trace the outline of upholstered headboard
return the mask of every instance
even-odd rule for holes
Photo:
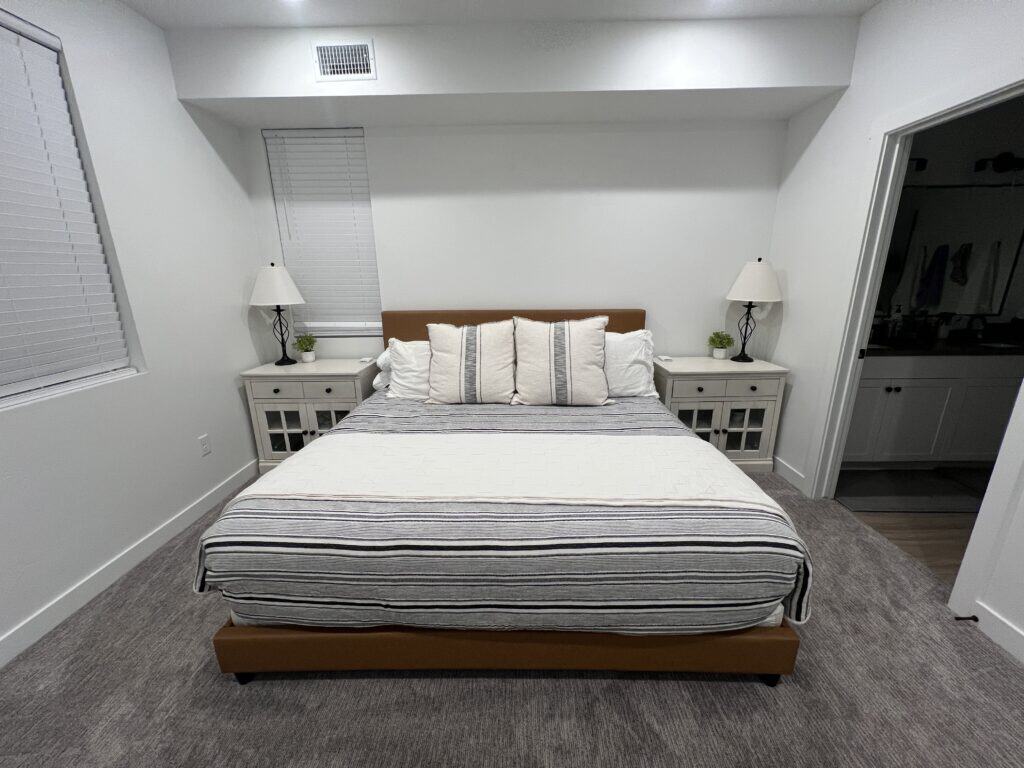
[[[642,309],[574,309],[568,310],[546,309],[501,309],[471,310],[439,309],[435,310],[417,310],[381,311],[384,342],[393,337],[405,341],[428,339],[426,327],[428,323],[447,323],[455,325],[468,325],[510,319],[513,315],[530,319],[549,322],[570,319],[581,319],[605,314],[609,319],[607,330],[611,332],[624,333],[645,328],[646,311]]]

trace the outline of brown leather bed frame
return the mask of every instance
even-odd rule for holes
[[[578,670],[755,674],[770,686],[794,671],[800,636],[784,621],[780,627],[697,635],[624,635],[582,632],[441,630],[392,627],[366,629],[234,626],[230,621],[212,638],[221,672],[233,673],[241,684],[249,681],[256,672],[285,672],[416,670]],[[459,325],[501,320],[516,315],[538,320],[577,319],[601,314],[609,316],[608,331],[625,332],[645,328],[644,309],[586,309],[582,310],[435,310],[382,312],[383,337],[410,340],[427,339],[426,323],[443,322]]]

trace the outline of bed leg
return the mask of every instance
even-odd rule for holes
[[[762,683],[770,687],[776,687],[780,681],[782,675],[776,674],[760,674],[759,677]]]
[[[254,679],[256,673],[248,673],[242,672],[240,673],[234,673],[235,679],[239,685],[244,685],[248,683]]]

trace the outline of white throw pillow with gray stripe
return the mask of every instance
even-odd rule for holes
[[[516,377],[516,393],[513,403],[528,405],[552,405],[599,406],[607,403],[609,390],[604,368],[605,358],[605,330],[608,320],[606,315],[581,320],[561,321],[553,323],[541,322],[515,317]]]
[[[428,402],[440,404],[484,403],[510,403],[515,387],[515,359],[514,326],[512,319],[498,322],[458,327],[447,324],[431,324],[427,326],[431,352]]]

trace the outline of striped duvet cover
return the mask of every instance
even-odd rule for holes
[[[267,474],[233,500],[201,538],[195,591],[220,590],[236,624],[359,627],[390,625],[441,628],[566,630],[680,634],[722,631],[760,625],[782,609],[796,624],[806,620],[811,573],[806,549],[785,513],[731,462],[681,424],[654,398],[625,398],[604,407],[432,405],[374,395],[331,431]]]

